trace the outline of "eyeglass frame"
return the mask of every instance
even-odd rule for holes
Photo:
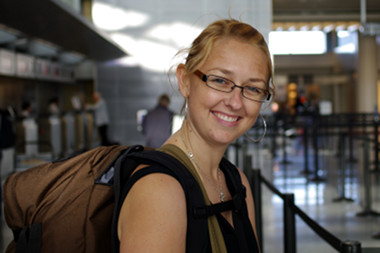
[[[193,73],[197,76],[206,84],[206,86],[217,91],[223,92],[226,93],[231,93],[234,89],[236,87],[241,89],[241,93],[243,97],[251,101],[259,102],[263,103],[271,100],[271,94],[269,90],[256,87],[256,88],[260,90],[268,93],[268,94],[264,100],[256,100],[249,98],[244,95],[244,88],[245,90],[246,86],[240,86],[236,84],[232,81],[226,78],[216,75],[207,75],[200,71],[201,70],[197,70]],[[220,90],[210,86],[207,82],[207,81],[210,76],[212,76],[220,78],[228,81],[232,83],[234,85],[230,88],[232,89],[229,91]]]

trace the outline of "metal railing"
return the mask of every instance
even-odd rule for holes
[[[303,114],[295,116],[285,114],[275,115],[265,115],[268,127],[268,137],[272,138],[271,145],[272,155],[276,158],[277,142],[274,140],[280,136],[282,140],[282,153],[283,163],[286,163],[287,155],[285,147],[288,138],[298,136],[303,138],[304,150],[304,169],[305,175],[313,174],[315,180],[319,180],[319,150],[318,139],[324,137],[326,138],[335,136],[336,137],[344,133],[347,135],[349,150],[348,148],[349,162],[355,162],[353,141],[358,136],[363,136],[372,137],[373,143],[373,148],[369,147],[374,156],[374,172],[380,172],[380,143],[378,138],[379,134],[380,121],[378,116],[373,113],[352,113],[323,115],[314,113],[312,114]],[[314,159],[314,171],[310,170],[309,163],[309,143],[313,150]],[[285,133],[292,128],[302,130],[300,134],[296,132],[289,136]]]
[[[342,240],[337,237],[325,229],[321,226],[298,207],[294,202],[294,194],[290,193],[282,193],[261,175],[261,171],[259,169],[245,168],[244,172],[245,172],[250,182],[255,203],[255,210],[256,226],[259,243],[263,252],[265,252],[264,248],[263,239],[262,198],[262,183],[272,192],[283,200],[283,208],[284,238],[283,236],[284,253],[295,253],[297,244],[296,231],[296,214],[322,239],[338,252],[345,253],[369,253],[380,252],[380,248],[363,248],[360,242],[355,240]]]

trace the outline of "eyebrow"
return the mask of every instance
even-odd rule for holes
[[[233,72],[226,69],[216,68],[208,70],[210,71],[214,71],[213,70],[219,71],[226,75],[229,75],[230,76],[234,74]],[[245,83],[254,82],[256,83],[261,82],[265,84],[266,84],[266,81],[264,79],[256,78],[249,78],[248,81],[244,82],[243,84]],[[231,81],[236,82],[234,81],[229,79],[229,78],[225,78]]]
[[[258,78],[250,78],[248,82],[261,82],[265,84],[266,84],[266,81],[262,79]]]

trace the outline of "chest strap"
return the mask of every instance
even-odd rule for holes
[[[195,218],[206,218],[226,211],[233,210],[240,211],[244,206],[243,204],[245,200],[246,196],[246,188],[242,187],[240,192],[236,193],[231,200],[225,202],[221,202],[216,204],[206,205],[202,207],[198,207],[193,209],[193,214]]]

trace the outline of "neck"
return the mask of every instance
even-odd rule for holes
[[[211,146],[210,144],[202,140],[196,132],[195,133],[189,125],[185,122],[179,131],[179,136],[182,140],[181,141],[183,145],[183,150],[187,153],[193,153],[193,158],[197,161],[198,165],[202,167],[204,171],[214,178],[217,176],[217,169],[225,151],[225,148]]]
[[[214,189],[217,194],[218,194],[220,201],[224,202],[225,200],[225,195],[223,191],[223,185],[221,172],[219,168],[219,163],[215,170],[215,173],[211,166],[208,171],[207,171],[201,167],[201,166],[198,162],[192,150],[189,146],[190,142],[187,142],[184,137],[182,133],[182,128],[179,133],[182,142],[188,155],[195,166],[197,170],[199,175],[202,179],[203,182],[205,182],[204,178],[207,180]]]

